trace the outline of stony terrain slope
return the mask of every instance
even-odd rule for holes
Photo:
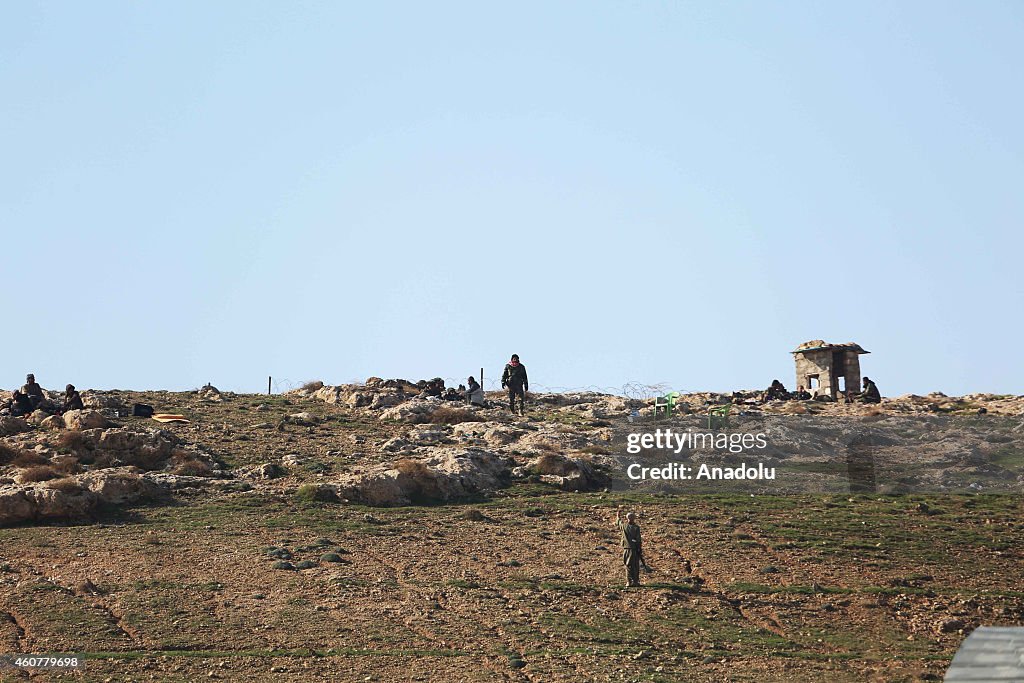
[[[1019,496],[1024,400],[1017,397],[903,397],[875,407],[790,403],[737,408],[737,420],[768,421],[778,438],[768,459],[811,477],[821,474],[818,429],[806,420],[869,421],[887,457],[914,457],[925,463],[912,481],[887,480],[871,495],[824,488],[822,493],[685,495],[648,489],[618,490],[619,434],[648,424],[650,408],[615,397],[590,394],[535,396],[527,416],[405,399],[405,383],[373,381],[357,386],[309,388],[280,397],[215,392],[85,392],[87,411],[61,418],[0,419],[0,634],[5,652],[83,652],[90,658],[83,674],[32,673],[37,680],[258,680],[789,681],[938,680],[964,634],[978,624],[1024,624],[1024,593],[1018,588],[1024,533]],[[613,519],[618,504],[641,511],[651,572],[643,589],[626,591]],[[136,401],[187,416],[190,423],[165,425],[125,415]],[[683,413],[661,424],[700,425],[709,395],[691,395]],[[26,673],[0,670],[0,680],[19,680]]]

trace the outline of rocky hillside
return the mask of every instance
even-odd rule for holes
[[[633,431],[706,427],[707,409],[728,399],[711,393],[684,395],[678,414],[654,422],[650,402],[590,393],[533,396],[527,417],[510,416],[498,394],[489,408],[408,398],[416,386],[397,380],[330,387],[315,384],[284,396],[239,395],[206,387],[196,392],[83,392],[87,410],[62,416],[0,417],[0,636],[5,652],[83,652],[89,657],[85,680],[233,680],[708,681],[937,681],[964,634],[979,624],[1024,624],[1024,602],[1016,584],[1024,543],[1018,476],[1022,462],[1020,397],[903,397],[872,406],[791,402],[734,404],[730,430],[768,430],[770,447],[758,456],[788,472],[800,491],[777,496],[763,489],[686,495],[670,488],[622,486],[623,437]],[[613,513],[620,504],[640,512],[650,567],[641,590],[626,591]],[[875,489],[852,491],[847,478],[851,442],[859,458],[865,432],[877,467]],[[164,424],[128,415],[136,402],[185,416],[190,422]],[[682,459],[730,462],[731,455],[690,451]],[[891,461],[911,466],[893,473]]]

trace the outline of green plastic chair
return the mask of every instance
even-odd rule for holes
[[[714,429],[729,428],[729,415],[733,404],[724,404],[726,405],[714,406],[709,407],[708,416],[708,428],[714,430]]]
[[[661,397],[656,397],[654,405],[654,417],[657,418],[659,409],[663,410],[665,416],[672,416],[677,400],[681,393],[673,391]]]

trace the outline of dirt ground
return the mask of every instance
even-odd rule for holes
[[[938,681],[962,640],[975,626],[1024,624],[1024,596],[1018,580],[1024,536],[1020,498],[1012,495],[902,495],[682,496],[611,492],[568,493],[527,481],[475,501],[449,505],[376,508],[312,500],[299,494],[300,484],[317,481],[358,461],[383,457],[368,446],[401,430],[344,407],[276,397],[243,396],[215,403],[199,403],[190,394],[131,394],[194,420],[169,429],[210,449],[229,469],[267,462],[295,452],[313,461],[250,491],[217,492],[186,489],[172,500],[106,510],[91,524],[22,525],[0,529],[0,649],[7,653],[82,653],[87,660],[83,671],[0,670],[0,680],[177,681],[213,680],[352,681]],[[627,589],[613,516],[619,504],[640,511],[649,565],[642,589]],[[316,410],[324,422],[312,427],[251,428],[299,410]]]

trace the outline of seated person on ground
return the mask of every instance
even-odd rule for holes
[[[30,398],[20,391],[16,390],[11,400],[10,409],[11,415],[16,417],[28,415],[33,412],[33,408]]]
[[[37,408],[46,400],[42,388],[35,380],[34,374],[28,374],[26,378],[26,383],[21,389],[21,393],[28,397],[33,409]]]
[[[868,403],[881,403],[881,398],[880,393],[875,383],[866,376],[863,379],[864,388],[859,397],[861,402]]]
[[[474,377],[470,376],[467,380],[468,384],[466,393],[468,402],[474,405],[484,405],[484,393],[480,384],[476,381]]]
[[[788,393],[782,383],[777,379],[772,382],[770,387],[766,390],[763,401],[766,402],[773,400],[786,400],[788,397]]]
[[[84,405],[79,393],[72,384],[67,384],[65,392],[63,410],[65,412],[72,410],[80,410],[84,409]]]
[[[420,394],[420,397],[425,398],[432,398],[430,397],[441,398],[444,388],[443,380],[435,379],[428,382]]]
[[[797,390],[792,396],[792,400],[802,400],[800,401],[810,400],[813,396],[801,385],[799,385]]]

